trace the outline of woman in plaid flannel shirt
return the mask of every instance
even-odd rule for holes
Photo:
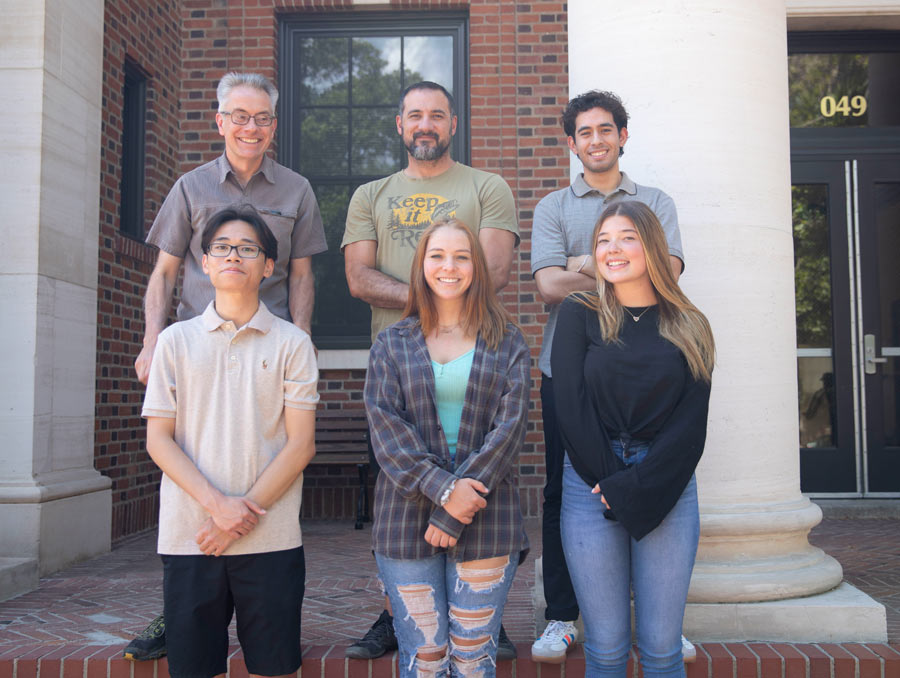
[[[517,566],[528,550],[519,504],[515,463],[524,440],[530,385],[530,353],[524,338],[496,298],[479,241],[463,223],[452,219],[433,223],[421,236],[412,266],[409,298],[403,319],[380,333],[371,350],[364,392],[374,451],[383,472],[377,478],[373,545],[382,578],[393,607],[402,676],[443,675],[494,675],[497,639],[506,598]]]

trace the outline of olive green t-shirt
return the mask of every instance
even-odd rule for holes
[[[341,248],[356,241],[373,240],[377,242],[376,270],[403,282],[408,282],[414,253],[420,236],[431,222],[443,217],[454,217],[469,226],[477,234],[481,228],[495,228],[514,232],[518,243],[518,229],[512,192],[504,180],[498,175],[456,163],[449,170],[433,178],[411,179],[403,171],[363,185],[356,190],[350,202]],[[372,340],[384,328],[400,319],[402,310],[372,307]]]

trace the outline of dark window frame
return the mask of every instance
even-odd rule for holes
[[[120,166],[121,170],[120,183],[119,228],[121,235],[140,241],[144,241],[144,184],[145,184],[147,77],[143,70],[135,63],[127,59],[123,66],[124,77],[123,90],[121,153]]]
[[[454,159],[466,164],[470,162],[469,77],[468,61],[469,39],[468,13],[459,11],[425,12],[359,12],[335,14],[286,14],[279,17],[279,74],[278,85],[280,91],[278,161],[285,166],[298,169],[301,163],[292,136],[299,122],[299,75],[293,56],[295,41],[305,37],[326,38],[380,37],[450,35],[454,38],[453,59],[454,80],[451,84],[458,118],[457,132],[452,142],[451,153]],[[313,317],[313,336],[319,349],[357,349],[370,347],[369,313],[351,328],[351,334],[339,334],[321,327]],[[382,178],[384,174],[355,174],[349,166],[346,175],[302,173],[317,189],[349,185],[351,193],[361,184]],[[333,107],[350,111],[368,107],[354,104],[351,78],[349,104]],[[335,301],[317,293],[316,308]],[[336,249],[339,243],[329,241],[329,249]],[[372,105],[372,109],[385,109],[384,105]],[[404,167],[407,159],[405,152],[402,157]],[[318,260],[317,256],[313,261],[314,271]],[[348,139],[353,139],[351,126]],[[412,84],[404,81],[401,87]]]

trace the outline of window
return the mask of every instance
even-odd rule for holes
[[[124,84],[122,122],[122,143],[120,195],[120,230],[123,235],[140,240],[144,239],[144,187],[145,139],[146,78],[135,64],[126,61],[124,65]]]
[[[312,331],[318,348],[367,348],[370,343],[370,312],[367,304],[350,296],[344,273],[344,262],[340,247],[349,200],[357,186],[403,169],[407,157],[395,125],[399,95],[407,85],[423,80],[437,81],[451,91],[456,101],[459,125],[450,150],[455,160],[468,161],[465,49],[466,15],[426,13],[411,14],[394,12],[387,14],[368,13],[354,16],[289,18],[281,24],[281,68],[279,118],[279,161],[306,177],[314,188],[322,214],[329,251],[313,258],[316,281],[316,300]]]

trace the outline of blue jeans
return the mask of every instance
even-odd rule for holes
[[[502,567],[491,569],[478,569],[471,567],[473,561],[461,563],[450,560],[443,554],[416,560],[391,559],[376,552],[376,561],[393,609],[394,627],[399,646],[399,670],[401,678],[458,676],[477,675],[489,678],[495,675],[497,641],[504,607],[518,564],[518,554],[511,555]],[[418,653],[444,655],[434,660],[416,658]]]
[[[645,678],[683,678],[685,674],[681,650],[681,634],[684,611],[699,538],[699,517],[695,477],[690,480],[679,500],[659,526],[639,541],[632,539],[620,523],[604,518],[604,505],[575,471],[567,458],[564,467],[561,527],[563,546],[585,627],[586,677],[624,678],[631,642],[631,622],[630,595],[633,588],[638,649]],[[646,452],[646,443],[632,443],[626,453],[619,441],[614,441],[613,451],[628,464],[639,462]]]

